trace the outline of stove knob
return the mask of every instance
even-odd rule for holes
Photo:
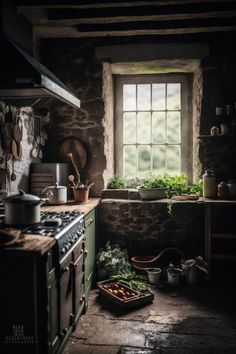
[[[62,247],[61,249],[61,253],[64,254],[66,251],[65,247]]]
[[[65,244],[65,249],[68,250],[69,249],[69,245],[67,244]]]

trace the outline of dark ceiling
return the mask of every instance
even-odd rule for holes
[[[34,26],[35,32],[38,37],[67,38],[120,36],[161,35],[174,35],[204,33],[221,32],[236,32],[236,0],[159,0],[139,1],[135,0],[123,1],[112,1],[105,0],[101,1],[51,0],[39,0],[35,1],[23,0],[15,0],[17,7],[30,21]]]

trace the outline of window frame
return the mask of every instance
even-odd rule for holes
[[[123,176],[123,85],[128,84],[177,83],[181,83],[181,173],[185,173],[188,177],[188,181],[192,183],[193,169],[193,140],[192,107],[192,74],[178,73],[173,74],[168,74],[123,75],[114,75],[114,89],[115,107],[114,111],[115,115],[114,130],[115,143],[114,150],[115,170],[115,174]]]

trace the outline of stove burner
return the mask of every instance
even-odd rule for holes
[[[62,220],[59,218],[50,218],[46,219],[43,223],[43,225],[46,227],[56,227],[61,225],[62,224]]]

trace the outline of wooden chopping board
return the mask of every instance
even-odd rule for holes
[[[59,148],[59,152],[62,162],[67,162],[69,161],[67,156],[68,152],[73,154],[73,158],[76,164],[79,171],[81,171],[84,167],[86,163],[87,157],[86,151],[83,145],[78,139],[74,138],[68,138],[64,140],[60,144]]]
[[[170,199],[175,200],[181,201],[188,200],[198,200],[198,196],[193,194],[188,195],[186,194],[182,194],[184,195],[180,195],[174,196]]]

